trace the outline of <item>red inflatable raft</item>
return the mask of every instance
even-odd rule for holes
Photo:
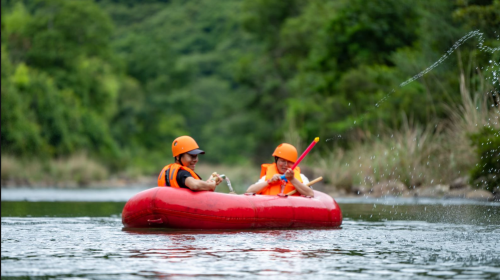
[[[127,202],[122,212],[122,223],[127,228],[164,228],[187,229],[247,229],[270,228],[335,228],[340,226],[342,222],[342,216],[340,208],[334,199],[326,194],[315,191],[315,198],[295,196],[239,195],[219,193],[206,191],[195,192],[185,189],[179,189],[168,187],[156,187],[138,193]]]

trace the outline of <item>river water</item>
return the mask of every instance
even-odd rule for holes
[[[500,203],[457,200],[387,198],[379,199],[337,199],[345,218],[341,229],[203,231],[123,230],[120,214],[127,199],[142,188],[100,190],[2,189],[1,217],[1,278],[20,279],[137,279],[159,278],[172,279],[411,279],[500,279]]]

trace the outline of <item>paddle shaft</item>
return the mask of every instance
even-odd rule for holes
[[[312,181],[311,181],[305,185],[310,186],[322,180],[324,178],[320,176],[320,177],[317,178]],[[292,195],[296,193],[297,191],[298,190],[295,190],[291,191],[285,195]]]
[[[316,137],[313,141],[308,147],[294,164],[291,168],[293,170],[302,160],[310,151],[319,140],[319,137]],[[283,175],[279,177],[281,178],[279,179],[286,180],[285,175]]]

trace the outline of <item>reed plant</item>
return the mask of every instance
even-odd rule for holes
[[[2,187],[4,184],[4,182],[11,180],[27,180],[28,176],[32,176],[32,169],[31,171],[24,167],[20,160],[15,157],[7,155],[1,155],[1,175]],[[36,168],[37,171],[41,168]],[[39,173],[38,171],[34,173]]]
[[[17,158],[6,155],[1,156],[2,165],[1,166],[1,175],[2,185],[46,186],[68,187],[82,186],[86,186],[93,182],[105,180],[109,178],[109,172],[107,168],[96,160],[90,158],[84,153],[79,153],[68,157],[48,160],[36,159],[29,159]]]
[[[462,92],[462,103],[450,108],[450,119],[425,126],[414,124],[403,115],[403,126],[397,130],[384,128],[377,136],[369,136],[362,141],[355,142],[349,150],[337,147],[327,154],[316,157],[318,164],[318,173],[323,174],[329,184],[347,190],[357,185],[370,187],[379,182],[386,181],[400,181],[410,188],[414,188],[423,185],[449,184],[455,179],[468,176],[469,173],[479,161],[470,140],[470,135],[479,132],[484,126],[500,130],[498,108],[488,108],[486,97],[477,94],[472,97],[466,92]]]
[[[79,185],[89,185],[91,182],[100,181],[108,178],[109,174],[107,168],[98,162],[89,158],[85,153],[79,153],[68,158],[58,159],[49,163],[46,170],[48,177],[56,179],[56,182],[75,182]]]

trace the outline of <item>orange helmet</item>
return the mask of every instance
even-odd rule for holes
[[[272,155],[276,157],[279,157],[294,163],[296,162],[298,154],[296,149],[293,145],[286,143],[282,143],[277,147]]]
[[[175,139],[172,144],[172,149],[173,157],[177,157],[179,155],[184,153],[188,153],[193,155],[200,154],[204,154],[205,152],[199,148],[198,144],[196,142],[192,137],[188,136],[182,136]]]

